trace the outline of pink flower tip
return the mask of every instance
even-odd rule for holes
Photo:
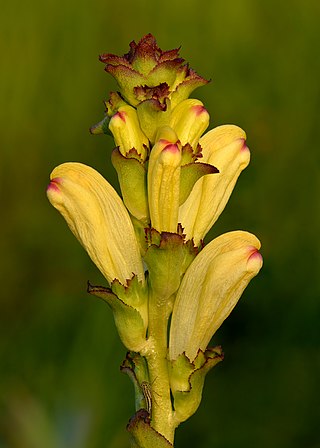
[[[126,121],[126,115],[128,115],[124,112],[119,111],[114,115],[117,116],[125,123]]]
[[[203,113],[207,113],[207,112],[206,108],[202,105],[194,105],[192,108],[196,115],[198,116],[202,114]]]
[[[60,192],[60,188],[59,187],[61,184],[61,178],[54,178],[53,180],[52,178],[47,188],[47,192],[52,191],[56,192]]]
[[[159,143],[165,147],[172,144],[173,143],[168,140],[163,138],[161,139],[159,139],[158,143]]]
[[[249,151],[249,149],[246,143],[246,140],[244,138],[240,138],[239,141],[242,141],[242,145],[240,149],[241,152],[245,152]]]
[[[249,270],[256,271],[258,272],[261,268],[263,263],[263,259],[262,256],[259,251],[256,247],[251,246],[250,248],[249,246],[249,256],[247,260],[247,269]]]
[[[175,153],[179,153],[180,152],[179,147],[175,144],[169,143],[168,146],[167,144],[163,150],[163,152],[166,151],[164,152],[175,154]]]

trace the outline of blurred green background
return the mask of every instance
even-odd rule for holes
[[[212,126],[227,123],[239,124],[247,132],[253,160],[240,179],[226,209],[211,233],[210,238],[229,230],[242,229],[256,233],[261,238],[265,265],[259,276],[252,281],[234,312],[215,336],[213,343],[223,345],[226,357],[207,377],[202,404],[196,415],[177,430],[176,446],[207,448],[319,448],[320,315],[319,252],[319,152],[320,70],[319,53],[320,31],[320,1],[194,0],[131,1],[35,0],[25,2],[11,0],[1,5],[0,32],[1,67],[0,78],[1,109],[1,267],[0,354],[0,448],[124,448],[129,445],[125,425],[134,411],[133,391],[129,379],[118,370],[126,351],[118,339],[111,314],[105,305],[86,294],[86,282],[103,283],[102,278],[59,215],[46,200],[45,191],[51,169],[63,161],[80,161],[95,167],[114,183],[115,177],[110,161],[111,137],[89,135],[88,128],[103,117],[103,99],[117,86],[96,57],[103,52],[125,54],[130,41],[152,31],[163,50],[182,46],[181,54],[201,74],[213,82],[196,92],[211,114]]]

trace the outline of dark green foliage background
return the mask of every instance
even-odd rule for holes
[[[114,183],[116,178],[110,162],[111,138],[90,136],[88,128],[103,117],[103,100],[116,86],[96,58],[102,52],[126,53],[131,40],[150,32],[155,35],[161,48],[168,49],[182,45],[181,53],[201,75],[212,79],[212,83],[196,92],[211,114],[212,126],[235,122],[247,131],[253,160],[241,177],[225,211],[211,232],[210,238],[229,230],[242,229],[256,233],[262,241],[265,264],[259,276],[250,284],[236,310],[215,336],[213,343],[223,345],[227,358],[207,377],[203,401],[197,414],[177,430],[176,446],[207,448],[319,448],[320,301],[319,292],[319,79],[320,1],[194,0],[131,1],[35,0],[25,2],[12,0],[2,3],[0,34],[1,68],[0,74],[1,120],[1,210],[0,415],[0,448],[124,448],[129,446],[125,426],[134,411],[133,392],[130,382],[118,369],[126,351],[118,339],[111,314],[105,305],[86,294],[86,280],[100,284],[103,280],[58,213],[46,201],[45,192],[50,170],[63,161],[80,161],[95,167]]]

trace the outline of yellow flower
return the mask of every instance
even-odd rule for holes
[[[196,245],[200,243],[222,212],[231,194],[237,180],[241,172],[248,164],[250,160],[250,153],[248,148],[245,143],[246,135],[242,129],[233,125],[225,125],[214,128],[203,136],[199,142],[202,148],[203,157],[202,162],[208,163],[218,168],[219,173],[202,177],[195,184],[188,198],[179,208],[179,221],[184,229],[187,239],[193,238]]]
[[[53,170],[50,177],[51,181],[46,192],[50,202],[63,216],[71,230],[86,250],[93,261],[110,284],[116,278],[123,284],[135,274],[140,281],[144,282],[144,271],[137,241],[135,237],[133,226],[128,213],[121,199],[111,185],[96,171],[91,167],[78,163],[64,163]]]
[[[222,235],[210,242],[193,261],[187,270],[177,294],[173,310],[170,333],[169,352],[170,359],[175,360],[182,352],[193,362],[200,348],[204,352],[213,335],[229,315],[237,303],[242,293],[249,282],[259,271],[262,265],[262,258],[259,252],[260,242],[254,235],[243,231],[234,231]]]
[[[149,145],[149,141],[142,131],[139,122],[136,110],[132,106],[127,105],[119,107],[117,111],[111,118],[109,124],[109,128],[113,135],[115,142],[123,156],[125,156],[134,148],[142,161],[145,161],[147,157],[147,150]]]

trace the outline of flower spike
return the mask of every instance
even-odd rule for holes
[[[210,340],[237,303],[244,289],[261,268],[260,242],[254,235],[243,231],[230,232],[218,237],[205,246],[203,240],[224,209],[240,174],[250,161],[250,152],[246,144],[246,133],[235,125],[219,126],[203,135],[209,125],[210,115],[202,102],[189,96],[195,89],[209,82],[198,75],[179,54],[180,48],[163,52],[152,34],[146,34],[138,43],[132,41],[128,52],[122,56],[104,54],[100,56],[106,71],[114,77],[118,85],[118,92],[111,92],[105,103],[105,115],[102,121],[90,128],[91,134],[109,134],[114,140],[111,162],[117,173],[122,199],[105,179],[94,169],[79,163],[64,163],[53,170],[47,194],[52,205],[62,214],[70,228],[109,283],[108,287],[88,284],[88,292],[101,299],[111,308],[120,339],[129,351],[121,368],[133,381],[135,392],[135,413],[128,426],[132,444],[137,448],[160,448],[173,447],[175,429],[195,412],[200,404],[206,374],[224,358],[221,346],[208,347]]]

